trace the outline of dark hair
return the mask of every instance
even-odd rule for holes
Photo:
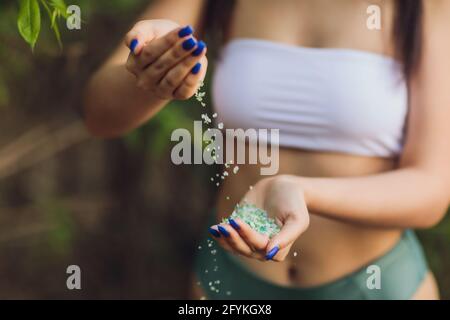
[[[405,78],[410,79],[419,66],[422,53],[423,12],[423,0],[396,0],[396,4],[393,31],[397,58],[403,63]]]
[[[395,0],[395,10],[393,26],[393,39],[395,43],[395,50],[396,58],[402,62],[405,76],[409,80],[417,69],[421,58],[423,14],[423,0]],[[212,48],[218,48],[226,40],[233,11],[236,1],[234,0],[209,0],[206,7],[204,25],[207,31],[211,36],[208,41],[212,43]]]

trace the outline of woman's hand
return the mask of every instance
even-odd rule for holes
[[[141,89],[149,91],[161,100],[187,99],[194,95],[205,75],[207,67],[206,46],[202,41],[197,41],[193,36],[193,29],[189,26],[181,27],[174,22],[167,20],[145,20],[137,23],[127,35],[125,41],[131,52],[126,65],[128,71],[135,75],[137,79],[136,85]]]
[[[250,204],[253,204],[262,209],[266,210],[271,217],[275,218],[277,224],[281,227],[281,231],[271,239],[266,235],[261,234],[255,231],[248,225],[239,219],[229,219],[230,224],[221,224],[210,227],[210,232],[223,248],[234,253],[264,261],[265,260],[283,261],[288,254],[291,247],[294,242],[309,226],[309,215],[304,198],[303,191],[294,177],[288,176],[278,176],[260,180],[245,196],[243,201]]]

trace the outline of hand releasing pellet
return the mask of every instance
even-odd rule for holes
[[[164,100],[179,99],[187,99],[193,96],[200,86],[205,75],[207,66],[206,51],[206,45],[203,41],[199,41],[193,36],[194,30],[191,26],[180,27],[171,21],[163,20],[145,20],[137,23],[127,35],[125,42],[130,49],[130,54],[126,65],[127,70],[136,76],[136,85],[143,90],[150,91],[157,97]],[[167,32],[167,28],[172,30]]]

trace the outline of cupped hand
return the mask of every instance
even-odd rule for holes
[[[306,205],[302,188],[294,177],[290,176],[278,176],[260,180],[244,197],[242,201],[249,204],[253,204],[258,207],[267,211],[270,217],[274,218],[276,222],[281,228],[280,232],[271,238],[252,229],[250,226],[240,219],[229,219],[229,224],[223,223],[217,225],[211,226],[209,230],[214,239],[225,249],[231,252],[263,261],[270,260],[279,261],[283,261],[288,254],[291,247],[295,241],[309,226],[309,214]]]
[[[157,98],[165,100],[180,99],[188,99],[195,94],[205,76],[208,63],[205,55],[207,50],[204,42],[195,39],[192,27],[188,26],[181,27],[173,21],[165,20],[145,20],[137,23],[126,36],[125,43],[130,50],[130,54],[126,64],[127,70],[136,76],[138,88],[152,92]]]

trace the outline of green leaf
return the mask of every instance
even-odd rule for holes
[[[40,0],[42,5],[45,9],[51,21],[51,29],[53,30],[59,46],[61,50],[63,47],[61,36],[57,22],[57,20],[60,16],[59,10],[55,9],[52,12],[46,1],[48,0]]]
[[[57,23],[54,23],[51,28],[53,29],[55,36],[57,40],[58,44],[61,50],[63,47],[63,45],[60,32],[59,29],[59,27]]]
[[[41,24],[41,20],[40,9],[39,4],[37,0],[20,0],[20,6],[18,20],[17,22],[18,26],[19,32],[26,42],[34,49],[37,40],[40,32]]]
[[[68,16],[67,11],[67,7],[64,1],[65,0],[50,0],[50,4],[59,14],[65,18],[69,17]]]
[[[51,16],[51,26],[53,29],[56,23],[56,20],[58,16],[58,11],[56,10],[54,10]]]
[[[46,1],[47,0],[40,0],[40,1],[42,5],[45,9],[50,19],[52,17],[52,13]]]

